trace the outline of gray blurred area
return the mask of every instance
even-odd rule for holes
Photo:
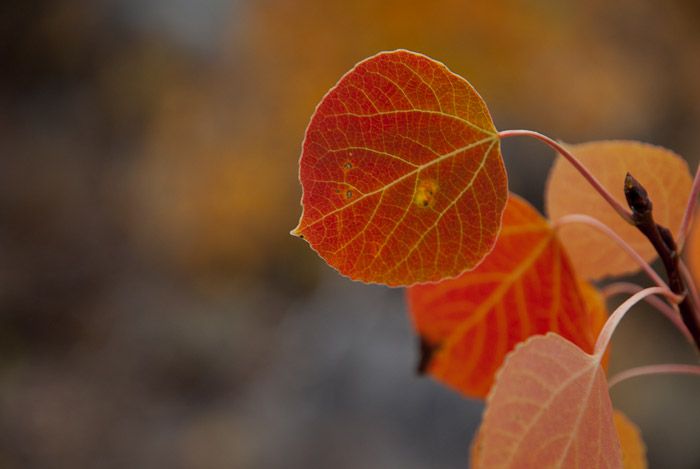
[[[697,165],[700,136],[700,8],[692,1],[588,2],[445,2],[438,7],[426,2],[360,1],[347,5],[317,0],[27,1],[0,5],[0,468],[444,468],[465,467],[483,406],[415,373],[418,349],[400,290],[360,284],[337,275],[303,241],[288,236],[300,214],[297,163],[305,126],[318,100],[353,63],[379,51],[401,47],[427,53],[470,80],[485,98],[498,128],[530,128],[570,142],[608,138],[640,139],[669,147]],[[613,403],[640,426],[649,450],[650,468],[700,468],[700,379],[662,376],[624,381],[612,390]],[[658,313],[639,307],[624,320],[615,339],[611,369],[661,362],[692,362],[698,358]],[[506,141],[503,146],[512,189],[541,207],[543,183],[553,154],[537,142]]]

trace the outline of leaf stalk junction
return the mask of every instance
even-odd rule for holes
[[[498,131],[499,138],[515,136],[528,136],[542,141],[557,151],[572,164],[591,185],[623,219],[640,230],[651,243],[662,262],[668,278],[668,287],[676,298],[681,299],[677,303],[682,321],[696,347],[696,351],[700,353],[700,318],[697,311],[698,304],[694,304],[685,283],[677,244],[670,230],[654,221],[652,210],[653,206],[644,187],[628,173],[625,180],[624,191],[630,211],[617,201],[587,168],[562,144],[541,133],[524,129]],[[700,167],[696,176],[692,194],[683,221],[679,238],[680,243],[684,243],[695,198],[700,191]],[[658,282],[658,276],[651,275],[654,279]]]
[[[667,228],[657,224],[653,217],[653,205],[645,189],[631,174],[627,173],[625,180],[624,190],[627,201],[632,211],[631,224],[638,228],[641,233],[645,235],[655,249],[664,266],[668,278],[669,286],[672,292],[683,297],[682,301],[678,305],[681,317],[692,337],[698,351],[700,351],[700,321],[697,314],[696,307],[692,302],[685,285],[679,263],[679,256],[677,246],[672,234]]]

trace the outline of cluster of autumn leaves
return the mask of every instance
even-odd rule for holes
[[[462,78],[453,74],[443,65],[419,54],[401,50],[375,56],[358,64],[331,89],[318,106],[307,129],[300,165],[303,214],[293,234],[303,237],[332,266],[352,279],[406,287],[409,310],[422,345],[421,370],[468,396],[486,400],[487,406],[472,452],[472,467],[623,467],[646,467],[643,443],[635,426],[612,408],[605,375],[607,339],[596,342],[608,316],[603,296],[590,282],[633,272],[641,267],[618,242],[595,226],[581,222],[590,216],[605,224],[649,263],[656,253],[641,233],[625,222],[560,154],[553,165],[545,192],[548,220],[521,198],[509,192],[500,149],[500,136],[480,95]],[[565,146],[624,205],[623,180],[630,170],[649,192],[657,222],[678,234],[693,181],[685,161],[668,150],[635,142],[611,141]]]

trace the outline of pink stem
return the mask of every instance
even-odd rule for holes
[[[622,238],[609,227],[595,218],[591,216],[583,214],[573,214],[563,216],[554,222],[553,227],[555,230],[560,226],[567,224],[578,223],[583,223],[595,228],[602,232],[614,241],[634,259],[658,286],[668,288],[668,286],[663,280],[639,254]]]
[[[608,388],[610,388],[616,384],[626,379],[634,377],[655,374],[672,374],[670,373],[700,375],[700,366],[679,364],[659,364],[657,365],[650,365],[632,368],[618,373],[608,380]]]
[[[687,237],[693,217],[695,207],[700,189],[700,164],[696,171],[692,188],[681,225],[678,232],[678,238],[676,241],[679,253],[681,251]]]
[[[700,305],[700,296],[694,279],[692,275],[684,262],[680,259],[679,266],[680,270],[685,282],[686,287],[689,291],[692,302],[695,304],[695,308],[696,314]]]
[[[657,287],[646,288],[634,294],[624,302],[613,312],[604,325],[598,337],[593,353],[601,359],[609,343],[615,329],[628,310],[637,303],[649,295],[664,295],[676,303],[682,301],[683,296],[675,294],[665,287]]]
[[[649,303],[667,317],[692,345],[694,345],[694,341],[692,336],[682,320],[677,310],[673,309],[671,306],[655,296],[648,296],[643,299]],[[601,290],[602,295],[607,299],[611,296],[624,293],[627,294],[633,294],[643,290],[640,286],[632,283],[624,282],[616,282],[603,287]]]
[[[523,129],[524,130],[509,130],[498,132],[500,139],[513,136],[529,136],[544,142],[557,151],[569,161],[600,194],[613,208],[617,213],[625,219],[628,223],[633,224],[631,213],[628,209],[621,204],[610,194],[587,168],[572,154],[563,146],[554,140],[547,136],[537,132]]]

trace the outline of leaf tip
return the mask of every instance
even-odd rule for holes
[[[416,372],[420,375],[424,375],[427,371],[433,356],[437,349],[437,346],[434,345],[427,341],[426,337],[420,336],[418,337],[419,343],[419,357],[418,362],[416,368]]]
[[[300,226],[297,226],[297,227],[290,231],[290,235],[304,239],[304,236],[300,229]]]

